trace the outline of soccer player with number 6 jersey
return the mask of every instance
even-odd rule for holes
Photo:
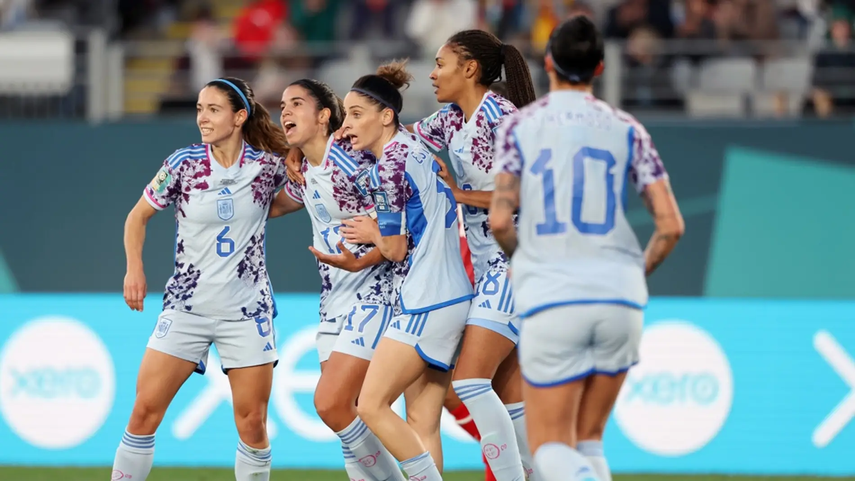
[[[507,120],[499,129],[496,147],[497,174],[489,218],[495,237],[512,259],[516,307],[523,321],[519,345],[530,448],[534,451],[536,470],[543,481],[603,481],[612,479],[602,448],[603,431],[628,369],[637,362],[647,291],[646,277],[665,259],[683,233],[684,225],[660,157],[647,131],[633,117],[591,96],[592,82],[603,69],[603,41],[593,22],[579,15],[555,28],[547,48],[545,64],[550,80],[550,93]],[[633,182],[654,217],[656,231],[644,252],[625,216],[625,192]],[[514,214],[519,207],[519,226],[515,229]]]
[[[215,344],[232,388],[235,422],[239,437],[235,465],[236,481],[269,480],[271,457],[265,422],[277,354],[273,321],[276,309],[265,263],[265,229],[268,212],[276,190],[286,181],[284,157],[289,152],[283,133],[271,120],[265,108],[256,102],[249,86],[239,78],[221,78],[208,83],[198,95],[197,120],[203,143],[180,149],[168,157],[126,220],[124,241],[128,265],[124,285],[124,297],[130,309],[142,311],[147,287],[141,258],[147,221],[156,213],[174,204],[176,224],[175,247],[175,272],[168,281],[161,311],[139,369],[134,407],[114,461],[112,479],[145,480],[151,470],[154,453],[154,435],[172,399],[194,370],[205,373],[210,345]]]

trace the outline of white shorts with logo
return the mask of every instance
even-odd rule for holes
[[[643,324],[643,310],[616,304],[572,304],[552,308],[538,312],[523,320],[519,347],[519,359],[523,377],[531,385],[541,387],[555,386],[582,379],[594,374],[614,375],[626,371],[639,361],[639,348]]]
[[[333,351],[370,361],[376,347],[391,321],[393,316],[392,306],[368,304],[358,304],[349,313],[332,319],[321,321],[316,338],[316,344],[320,363],[327,361]]]
[[[204,375],[208,362],[208,355],[211,344],[215,344],[220,357],[222,370],[255,366],[279,362],[274,338],[275,334],[272,319],[268,317],[236,321],[216,320],[181,311],[165,310],[159,315],[154,331],[149,338],[147,347],[166,354],[198,364],[197,372]]]
[[[485,272],[477,282],[475,296],[472,302],[466,325],[479,326],[497,332],[517,344],[519,340],[519,318],[514,311],[513,292],[508,272],[494,269]]]
[[[414,347],[420,356],[433,368],[446,372],[452,368],[456,357],[459,353],[459,348],[470,307],[470,300],[465,301],[418,314],[402,314],[395,316],[385,334],[387,337]]]

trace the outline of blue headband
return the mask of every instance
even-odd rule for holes
[[[225,84],[230,87],[236,92],[237,92],[241,99],[244,105],[246,110],[247,110],[248,116],[251,115],[251,110],[250,105],[247,98],[240,88],[230,81],[223,79],[217,79],[213,82],[219,82]]]
[[[552,66],[557,73],[566,78],[571,82],[577,83],[581,83],[593,77],[594,72],[571,73],[560,66],[555,59],[552,50],[552,38],[550,38],[546,47],[546,55],[552,59]]]
[[[367,96],[375,100],[393,111],[397,116],[399,113],[397,109],[396,109],[390,104],[375,94],[366,90],[358,88],[352,88],[351,90]]]

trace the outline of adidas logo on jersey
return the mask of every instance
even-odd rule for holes
[[[392,323],[390,327],[394,328],[395,329],[401,329],[401,325],[399,320],[396,320],[396,321]]]
[[[228,195],[232,195],[232,193],[228,187],[226,187],[220,191],[218,195],[221,196]]]
[[[320,199],[321,197],[318,191],[314,191],[313,195],[313,199]]]
[[[271,351],[274,349],[272,345],[268,342],[263,349],[263,352]]]
[[[351,343],[356,345],[359,346],[363,347],[365,346],[364,339],[363,337],[359,337],[359,338],[352,340]]]
[[[489,300],[486,300],[480,304],[479,305],[478,307],[486,308],[487,309],[491,309],[491,305]]]

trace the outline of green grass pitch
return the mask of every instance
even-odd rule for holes
[[[20,467],[0,467],[0,480],[31,481],[108,481],[110,472],[109,468],[42,468]],[[234,481],[232,469],[174,468],[159,468],[155,467],[147,481]],[[775,481],[814,481],[824,478],[808,477],[719,476],[707,475],[678,475],[674,476],[656,475],[615,475],[615,481],[760,481],[764,480]],[[282,470],[273,472],[271,479],[275,481],[346,481],[347,478],[343,471],[312,471]],[[483,472],[449,472],[444,475],[444,481],[483,481],[484,477]],[[855,481],[855,478],[826,478],[838,481]]]

